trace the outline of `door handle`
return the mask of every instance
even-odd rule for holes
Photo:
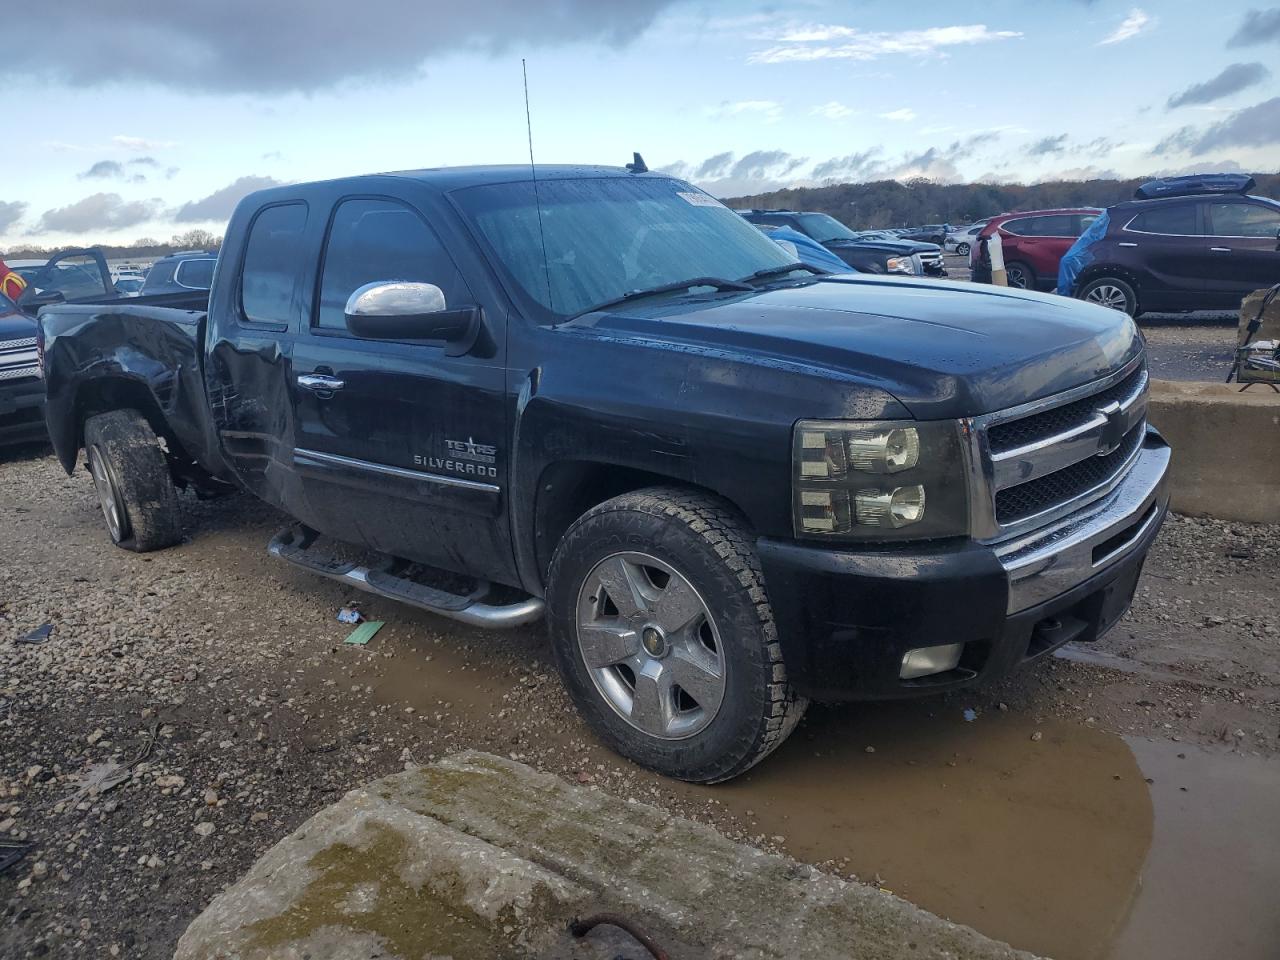
[[[1232,252],[1231,248],[1225,247],[1214,246],[1209,248],[1213,252]]]
[[[1135,242],[1119,242],[1118,247],[1135,248],[1139,245]]]
[[[295,379],[299,387],[318,393],[330,392],[342,389],[346,385],[343,380],[330,376],[319,374],[302,374]]]

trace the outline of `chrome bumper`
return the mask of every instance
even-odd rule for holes
[[[1171,450],[1158,433],[1148,427],[1138,458],[1120,483],[1104,497],[1050,525],[997,545],[995,552],[1009,580],[1007,613],[1013,614],[1057,597],[1106,569],[1149,541],[1150,536],[1162,521],[1168,505],[1167,478]]]

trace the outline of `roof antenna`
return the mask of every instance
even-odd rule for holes
[[[531,173],[539,231],[539,235],[544,264],[544,272],[547,290],[547,306],[554,312],[552,296],[552,290],[545,238],[533,147],[531,119],[530,111],[526,60],[522,58],[522,69]]]
[[[629,172],[635,174],[640,174],[650,172],[648,168],[639,152],[633,152],[633,162],[625,165],[625,169]]]

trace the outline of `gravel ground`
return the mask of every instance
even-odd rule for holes
[[[344,589],[268,559],[264,546],[283,518],[244,496],[204,504],[184,497],[187,543],[144,557],[113,548],[107,540],[87,476],[66,477],[45,450],[0,457],[0,544],[0,837],[32,845],[23,861],[0,875],[0,957],[168,957],[183,928],[208,901],[284,834],[355,784],[468,746],[494,751],[621,795],[641,797],[770,847],[784,843],[782,836],[762,835],[751,811],[731,813],[710,791],[662,781],[605,752],[579,723],[553,672],[541,627],[500,635],[469,629],[396,604],[365,597],[365,612],[388,624],[367,649],[340,643],[350,628],[334,622]],[[1172,518],[1154,552],[1132,612],[1104,642],[1027,670],[985,692],[932,702],[928,709],[997,709],[1118,733],[1170,737],[1271,755],[1280,749],[1280,664],[1276,606],[1280,591],[1280,528]],[[827,717],[868,707],[814,709],[794,738],[801,743],[820,739]],[[39,645],[13,641],[44,622],[54,625],[51,639]]]

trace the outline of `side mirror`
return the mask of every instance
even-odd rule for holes
[[[352,293],[345,306],[345,317],[348,330],[356,336],[365,339],[397,341],[444,341],[449,348],[446,353],[456,355],[467,352],[475,342],[481,325],[480,309],[474,306],[457,309],[449,309],[442,291],[435,284],[404,281],[377,281],[360,287]]]

